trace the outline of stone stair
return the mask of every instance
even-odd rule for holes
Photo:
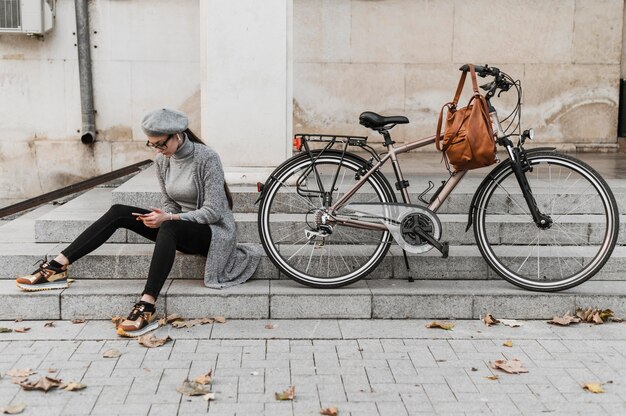
[[[191,317],[222,315],[231,318],[427,318],[440,319],[447,318],[472,319],[490,311],[500,317],[524,319],[544,319],[580,307],[612,308],[618,315],[626,315],[626,254],[624,226],[626,218],[621,217],[622,231],[612,258],[598,275],[581,286],[561,293],[549,294],[523,291],[500,279],[486,264],[475,245],[472,231],[465,232],[469,204],[481,176],[467,176],[440,210],[444,240],[450,242],[450,257],[444,260],[436,250],[420,255],[408,255],[411,272],[406,269],[402,252],[395,244],[378,268],[362,281],[347,287],[329,290],[313,289],[295,283],[283,277],[265,255],[251,283],[220,291],[208,289],[202,285],[204,257],[178,254],[171,275],[159,299],[159,310]],[[125,314],[142,289],[152,253],[152,243],[133,233],[120,230],[103,246],[71,267],[70,276],[77,280],[67,290],[32,293],[21,292],[13,285],[15,276],[32,270],[36,261],[46,255],[54,256],[114,203],[145,207],[160,206],[158,189],[153,168],[149,168],[116,188],[104,187],[95,188],[60,206],[46,205],[0,226],[0,259],[5,266],[0,271],[0,319],[70,319],[74,318],[107,319],[116,314]],[[256,186],[230,186],[234,198],[239,242],[258,242],[256,207]],[[509,238],[524,229],[522,225],[513,223],[507,218],[506,224],[494,219],[492,226],[499,227],[504,251]],[[609,182],[616,196],[621,212],[626,212],[626,180],[614,179]],[[410,175],[414,201],[429,179],[436,183],[445,177]],[[584,229],[592,218],[572,215],[572,221]],[[285,212],[282,219],[287,225],[293,216]],[[406,281],[409,273],[417,280],[413,284]]]

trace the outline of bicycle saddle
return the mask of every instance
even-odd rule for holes
[[[368,128],[375,129],[379,129],[387,125],[392,124],[405,124],[409,123],[408,117],[402,116],[382,116],[373,112],[368,111],[362,113],[359,117],[359,123],[364,126]]]

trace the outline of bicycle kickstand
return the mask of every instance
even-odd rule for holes
[[[405,250],[403,250],[403,253],[406,267],[408,274],[408,282],[414,282],[414,279],[412,275],[411,274],[408,259],[407,254]]]

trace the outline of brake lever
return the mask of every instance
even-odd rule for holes
[[[480,86],[480,88],[486,91],[490,91],[494,86],[495,85],[495,81],[493,81],[491,82]]]

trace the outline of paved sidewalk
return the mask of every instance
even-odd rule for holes
[[[161,347],[148,349],[131,340],[117,338],[109,321],[92,321],[80,324],[55,320],[55,327],[45,327],[45,321],[0,322],[0,327],[31,327],[27,333],[0,333],[0,407],[22,403],[26,404],[24,415],[122,414],[143,415],[318,415],[321,408],[335,405],[341,415],[484,414],[509,415],[517,414],[626,415],[626,322],[598,325],[580,324],[568,327],[555,327],[543,321],[523,321],[523,326],[514,328],[501,325],[488,327],[478,320],[457,320],[452,331],[425,328],[426,320],[229,320],[223,324],[212,324],[183,329],[162,327],[155,334],[159,337],[171,336],[174,340]],[[69,381],[79,381],[89,386],[81,391],[24,391],[4,373],[13,368],[37,370],[31,381],[45,375]],[[175,390],[185,381],[206,373],[213,368],[215,401],[207,402],[200,396],[184,397]],[[516,375],[489,368],[489,361],[518,358],[529,373]],[[295,385],[295,400],[277,402],[273,393],[283,391],[291,385]],[[581,385],[590,382],[603,383],[604,394],[594,394],[582,389]],[[103,352],[113,348],[121,351],[119,358],[103,358]],[[513,347],[502,346],[505,340],[512,340]],[[268,323],[276,325],[272,330],[265,327]],[[495,381],[485,377],[498,375]]]

